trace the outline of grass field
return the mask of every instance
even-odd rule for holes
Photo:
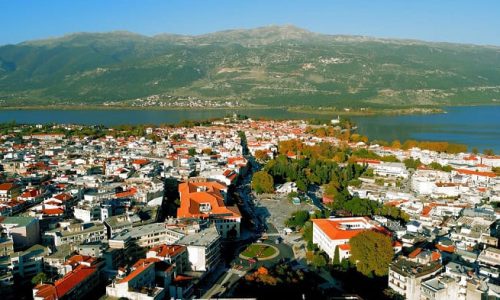
[[[244,256],[252,258],[256,257],[259,258],[266,258],[271,256],[275,254],[276,253],[276,249],[274,249],[274,247],[268,245],[262,244],[250,244],[241,254]]]

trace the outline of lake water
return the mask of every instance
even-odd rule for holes
[[[367,135],[372,139],[392,140],[397,139],[403,141],[407,139],[447,141],[466,144],[471,148],[476,147],[480,149],[491,148],[500,153],[500,106],[476,106],[474,107],[447,107],[445,114],[386,116],[352,117],[358,125],[360,133]],[[283,109],[217,110],[195,110],[50,110],[6,110],[0,111],[0,122],[15,121],[19,123],[66,123],[111,125],[126,124],[150,124],[177,123],[185,119],[198,120],[221,117],[234,112],[247,115],[254,118],[260,117],[282,119],[326,118],[330,116],[309,114],[297,112],[289,112]]]

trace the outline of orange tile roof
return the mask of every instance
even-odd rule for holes
[[[90,256],[78,255],[74,255],[66,260],[65,265],[70,265],[74,267],[75,267],[81,264],[82,263],[86,263],[91,264],[96,261],[96,259]]]
[[[212,216],[231,218],[241,218],[241,214],[236,206],[230,207],[225,206],[223,197],[220,190],[227,190],[226,185],[216,182],[184,182],[179,185],[179,192],[181,196],[181,204],[177,211],[177,218],[206,218]],[[200,206],[202,203],[206,203],[210,204],[211,209],[209,213],[204,213],[200,211]],[[206,189],[203,191],[197,191],[201,187]]]
[[[145,159],[135,159],[132,163],[132,164],[145,165],[149,163],[149,160]]]
[[[134,278],[147,269],[150,265],[155,265],[153,264],[161,260],[153,258],[148,258],[150,259],[141,259],[136,262],[133,266],[133,271],[131,272],[125,277],[118,282],[119,283],[123,283],[128,282]]]
[[[455,246],[452,245],[448,246],[443,245],[439,244],[436,244],[435,247],[439,250],[443,252],[454,253],[455,251]]]
[[[414,258],[419,254],[421,253],[422,249],[423,248],[416,248],[415,250],[411,252],[408,256],[410,258]]]
[[[121,192],[116,193],[115,196],[117,198],[123,198],[132,197],[137,193],[137,189],[135,188],[130,188],[129,190]]]
[[[441,255],[439,251],[433,251],[431,254],[431,261],[436,261],[440,259],[441,257]]]
[[[384,228],[382,226],[369,224],[371,225],[371,229],[367,229],[363,228],[359,229],[348,229],[348,230],[341,228],[342,224],[357,222],[362,222],[366,224],[370,219],[366,217],[356,217],[358,218],[338,219],[313,219],[312,222],[318,226],[330,239],[335,240],[347,240],[355,236],[364,231],[368,230],[372,230],[384,233],[390,235],[390,233]]]
[[[496,176],[497,175],[493,172],[486,172],[476,171],[465,169],[460,169],[456,171],[461,174],[471,175],[475,175],[479,176],[495,178]]]
[[[48,215],[59,215],[64,214],[64,210],[60,208],[55,208],[53,209],[44,209],[42,212],[43,214]]]
[[[349,251],[351,248],[352,247],[348,244],[341,244],[340,246],[339,244],[339,249],[343,251]]]
[[[424,206],[422,211],[421,216],[429,216],[429,215],[433,208],[432,206]]]

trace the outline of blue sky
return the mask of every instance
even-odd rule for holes
[[[125,30],[148,35],[163,33],[198,34],[233,28],[249,28],[268,25],[293,24],[319,33],[364,35],[380,37],[422,39],[420,40],[500,45],[500,1],[490,0],[363,0],[311,0],[307,1],[291,0],[182,0],[4,0],[0,0],[0,44],[16,43],[27,40],[58,36],[75,32],[102,32],[116,30]]]

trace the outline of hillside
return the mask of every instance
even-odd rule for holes
[[[231,30],[196,36],[188,36],[165,34],[149,37],[127,32],[95,33],[77,33],[58,38],[28,42],[0,47],[0,106],[45,105],[79,105],[84,104],[131,105],[147,98],[162,102],[183,101],[188,98],[218,101],[236,100],[248,105],[295,106],[299,105],[345,107],[396,107],[477,104],[500,102],[500,48],[496,47],[403,40],[376,39],[367,37],[322,35],[291,26],[272,26],[246,30]]]

